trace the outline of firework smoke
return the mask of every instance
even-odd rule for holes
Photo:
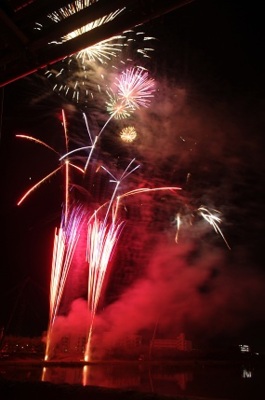
[[[240,255],[244,246],[235,245],[235,237],[231,237],[229,228],[244,220],[244,214],[249,202],[232,194],[236,185],[245,188],[245,171],[241,156],[250,148],[256,156],[260,154],[253,141],[242,139],[242,130],[236,127],[227,108],[222,104],[218,110],[200,101],[187,87],[154,81],[146,70],[134,65],[111,74],[112,83],[100,101],[108,107],[100,113],[100,122],[92,129],[84,112],[86,140],[78,139],[58,161],[69,160],[84,152],[83,163],[91,186],[85,188],[89,193],[89,221],[86,233],[88,241],[86,267],[88,286],[86,296],[75,297],[61,315],[51,316],[53,339],[59,341],[62,334],[86,336],[85,360],[89,360],[93,332],[93,343],[101,343],[98,355],[103,356],[109,347],[116,346],[127,336],[147,330],[150,338],[156,326],[156,333],[162,337],[175,337],[179,332],[184,331],[205,340],[216,335],[237,332],[243,327],[244,323],[265,312],[255,298],[263,298],[264,279],[257,277]],[[129,121],[128,126],[133,126],[138,135],[129,148],[134,157],[129,157],[122,144],[116,142],[121,120]],[[68,284],[63,285],[66,299],[72,287],[70,276],[75,271],[68,270],[69,264],[58,262],[59,266],[67,266]],[[84,258],[78,260],[80,253],[72,255],[72,261],[82,265],[82,279],[85,275]],[[137,160],[140,168],[124,171],[124,165],[133,166],[129,160]],[[250,215],[257,213],[253,199]],[[127,181],[120,184],[130,171],[134,172]],[[57,310],[55,298],[51,296],[52,308]],[[85,240],[83,236],[81,253],[83,257]],[[115,146],[107,146],[110,136]],[[231,197],[235,202],[241,206],[231,206]],[[111,189],[105,190],[108,183]],[[241,145],[237,146],[239,137]],[[108,269],[111,265],[111,275]]]

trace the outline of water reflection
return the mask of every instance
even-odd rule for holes
[[[143,392],[150,392],[165,396],[202,397],[206,399],[252,400],[265,398],[264,382],[265,374],[264,366],[257,367],[234,365],[206,365],[200,364],[192,366],[184,366],[173,364],[123,363],[95,364],[83,366],[49,365],[43,367],[39,364],[35,365],[25,363],[21,364],[5,365],[3,362],[0,366],[0,375],[7,379],[26,381],[44,381],[56,384],[66,384],[104,387],[118,389],[128,389]]]
[[[131,389],[146,392],[159,392],[165,393],[170,386],[169,383],[173,386],[174,395],[185,391],[189,382],[193,381],[193,375],[192,371],[187,371],[175,370],[174,366],[167,367],[164,365],[163,367],[137,364],[127,364],[123,365],[119,364],[93,365],[88,365],[81,367],[52,367],[43,367],[42,380],[57,384],[61,384],[66,382],[72,384],[78,384],[111,388]]]

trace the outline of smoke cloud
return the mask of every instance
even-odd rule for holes
[[[264,299],[264,275],[259,264],[259,256],[252,256],[253,244],[249,242],[249,234],[254,235],[254,227],[261,229],[258,213],[261,206],[252,193],[251,183],[260,179],[261,170],[254,165],[261,157],[259,142],[249,141],[249,134],[256,126],[247,113],[242,121],[241,114],[247,108],[247,99],[239,104],[218,103],[215,108],[202,99],[192,98],[188,89],[162,82],[151,109],[138,111],[136,125],[139,138],[129,152],[136,154],[141,163],[141,170],[131,178],[131,182],[139,187],[157,187],[165,184],[180,186],[183,190],[176,195],[166,194],[145,195],[133,200],[127,199],[122,204],[127,225],[119,239],[116,256],[106,287],[106,299],[97,314],[94,323],[94,334],[103,347],[119,343],[122,338],[148,330],[150,336],[155,331],[161,337],[175,337],[183,330],[190,338],[205,340],[213,338],[217,335],[238,335],[248,324],[265,317],[261,299]],[[80,298],[73,301],[69,314],[57,319],[55,332],[59,335],[69,329],[77,333],[86,332],[89,318],[85,300]],[[208,223],[197,215],[196,211],[201,204],[219,210],[222,217],[222,231],[232,249],[228,249],[220,234]],[[177,225],[175,216],[181,212],[182,221],[176,242]],[[249,157],[250,150],[256,159]]]

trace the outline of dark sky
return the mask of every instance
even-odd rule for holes
[[[265,81],[263,1],[198,1],[150,22],[142,29],[157,38],[149,69],[158,84],[157,100],[146,113],[141,112],[134,124],[144,133],[138,145],[129,151],[120,148],[116,143],[110,151],[110,142],[106,142],[105,147],[113,158],[135,152],[143,167],[139,178],[158,186],[166,184],[184,186],[184,196],[190,209],[195,210],[202,204],[221,210],[223,222],[221,228],[232,250],[228,250],[223,240],[213,229],[207,230],[199,222],[191,231],[183,233],[183,242],[169,246],[166,254],[161,236],[157,239],[158,245],[149,255],[149,266],[145,272],[145,277],[128,290],[105,314],[108,320],[114,315],[122,316],[132,310],[139,315],[131,331],[146,327],[140,315],[155,306],[150,299],[155,299],[156,290],[163,291],[166,282],[158,266],[165,268],[168,275],[176,278],[177,284],[168,286],[169,296],[160,296],[171,308],[165,316],[165,326],[174,331],[169,316],[179,315],[179,326],[200,336],[211,329],[216,335],[223,334],[240,335],[258,343],[265,331],[264,289],[265,285],[264,252],[264,177]],[[54,229],[60,221],[62,198],[62,185],[59,178],[52,179],[35,192],[22,207],[17,207],[16,202],[25,189],[59,164],[55,156],[31,143],[15,139],[15,134],[26,133],[45,141],[55,148],[62,146],[61,108],[65,106],[72,118],[71,126],[76,137],[80,129],[80,111],[90,110],[52,92],[51,87],[42,77],[35,75],[17,81],[2,89],[3,102],[1,136],[1,218],[2,222],[1,271],[1,322],[12,332],[21,329],[25,333],[39,334],[47,328],[49,277]],[[145,292],[145,301],[137,303],[132,300],[136,293]],[[115,331],[122,322],[118,318],[112,323]],[[191,177],[187,185],[187,173]]]

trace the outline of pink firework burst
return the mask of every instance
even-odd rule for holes
[[[118,94],[127,104],[127,105],[133,109],[139,108],[141,106],[148,107],[154,95],[155,89],[155,83],[154,79],[150,78],[148,71],[138,67],[131,67],[122,72],[117,79],[116,85],[118,89]]]

